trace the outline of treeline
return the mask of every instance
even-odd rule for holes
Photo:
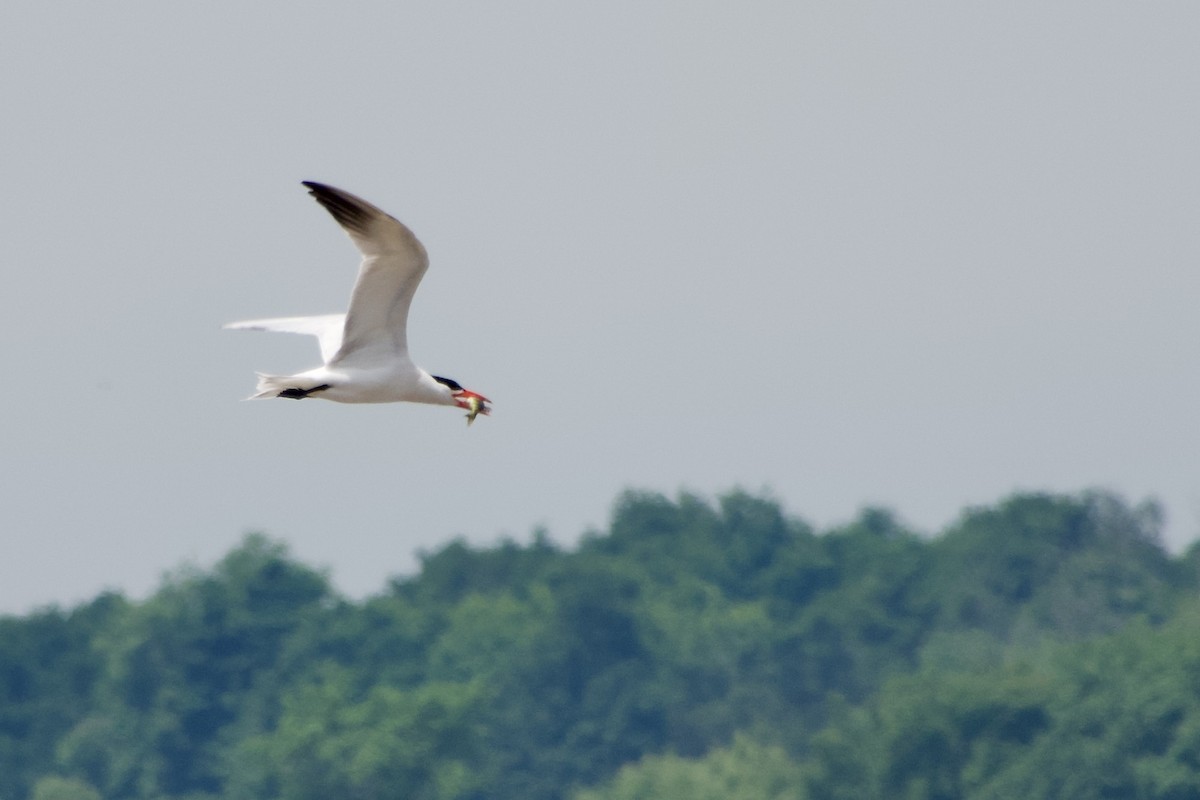
[[[418,575],[396,579],[378,596],[356,603],[338,597],[323,574],[291,559],[282,544],[252,535],[211,570],[182,570],[144,603],[109,594],[76,608],[0,619],[0,800],[254,799],[543,800],[909,798],[1200,798],[1200,605],[1196,601],[1200,549],[1173,558],[1160,546],[1155,506],[1130,507],[1109,494],[1015,496],[993,507],[970,509],[936,539],[921,538],[884,510],[866,510],[850,525],[819,533],[764,498],[734,492],[718,501],[630,492],[618,501],[609,529],[565,551],[539,535],[529,544],[475,548],[457,541],[423,557]]]

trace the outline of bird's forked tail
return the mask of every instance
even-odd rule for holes
[[[302,399],[316,393],[330,388],[328,384],[319,384],[312,380],[297,376],[270,375],[256,372],[258,378],[256,393],[247,398],[248,400],[279,397],[295,399]]]

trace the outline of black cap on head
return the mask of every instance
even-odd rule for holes
[[[451,379],[434,375],[434,380],[444,385],[445,385],[453,391],[463,391],[463,387],[458,383]]]

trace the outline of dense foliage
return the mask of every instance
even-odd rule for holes
[[[322,574],[292,560],[281,544],[253,535],[212,569],[180,571],[143,603],[108,594],[77,608],[0,619],[0,800],[308,799],[531,800],[902,798],[1200,798],[1200,605],[1196,601],[1198,550],[1173,558],[1158,543],[1155,507],[1131,508],[1110,495],[1017,495],[993,507],[969,510],[938,538],[920,538],[883,510],[867,510],[848,526],[817,533],[767,499],[736,492],[714,503],[631,492],[618,501],[609,530],[566,552],[538,534],[530,544],[474,548],[458,540],[424,557],[419,575],[394,580],[381,595],[356,603],[337,597]]]

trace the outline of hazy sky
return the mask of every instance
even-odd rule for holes
[[[1200,533],[1200,5],[1192,3],[439,3],[238,3],[7,2],[0,6],[0,246],[6,374],[0,426],[0,611],[79,601],[111,586],[141,597],[182,562],[211,563],[254,529],[282,539],[354,597],[382,589],[386,576],[413,570],[416,552],[460,535],[482,544],[544,527],[564,545],[605,521],[622,488],[718,494],[738,486],[775,495],[790,512],[822,527],[851,519],[864,504],[887,505],[916,528],[934,533],[970,504],[990,503],[1017,489],[1112,488],[1134,501],[1157,496],[1168,510],[1167,540],[1177,549]],[[219,330],[228,320],[343,311],[358,265],[352,245],[298,182],[323,180],[372,200],[416,230],[433,259],[409,320],[416,362],[492,397],[496,411],[467,430],[461,412],[439,407],[248,401],[256,371],[296,370],[317,364],[315,339]]]

